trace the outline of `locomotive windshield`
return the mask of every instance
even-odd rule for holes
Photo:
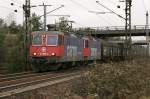
[[[58,42],[58,37],[56,36],[48,36],[47,39],[47,45],[49,45],[56,46]]]
[[[41,35],[37,34],[34,34],[32,40],[32,44],[35,45],[41,45],[42,43]]]

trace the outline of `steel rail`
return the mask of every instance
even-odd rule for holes
[[[34,73],[30,71],[28,72],[23,72],[19,73],[7,74],[3,75],[5,74],[0,75],[0,78],[5,78],[3,77],[7,78],[5,77],[15,76],[28,74],[32,73]]]
[[[34,76],[47,75],[49,73],[30,73],[32,74],[27,74],[21,75],[23,74],[19,75],[15,76],[16,75],[12,76],[8,77],[10,76],[6,77],[8,76],[1,78],[0,77],[0,82],[8,81],[13,80],[22,79],[20,78],[25,78],[33,76],[34,78]]]
[[[81,73],[77,72],[75,73],[69,73],[62,75],[50,77],[38,80],[31,81],[19,83],[18,84],[6,86],[0,87],[0,93],[13,90],[15,89],[22,88],[33,85],[46,82],[59,79],[68,77],[78,75]]]
[[[15,83],[16,84],[17,83],[21,83],[22,81],[27,82],[30,78],[31,80],[34,79],[38,79],[42,77],[44,77],[56,75],[56,74],[49,73],[49,74],[38,75],[36,76],[32,76],[24,78],[18,79],[7,80],[2,82],[0,82],[0,87],[12,85]],[[61,74],[62,74],[62,73],[61,72]]]

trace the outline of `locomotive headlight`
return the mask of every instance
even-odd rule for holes
[[[38,55],[36,54],[38,53],[33,53],[34,56]]]
[[[53,56],[55,56],[55,53],[50,54]]]

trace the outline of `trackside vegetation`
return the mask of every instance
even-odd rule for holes
[[[148,59],[140,59],[142,60],[137,60],[135,61],[115,63],[108,64],[96,65],[95,68],[90,70],[89,73],[83,76],[74,82],[73,83],[72,87],[72,91],[76,94],[83,97],[92,97],[92,99],[150,99],[148,98],[150,95],[150,60]]]
[[[5,23],[3,19],[0,19],[0,54],[1,52],[0,59],[0,65],[2,69],[2,67],[4,68],[8,71],[6,72],[17,72],[22,71],[24,67],[23,62],[24,58],[22,57],[24,56],[23,53],[23,27],[21,25],[17,25],[15,21],[12,21],[9,25]]]
[[[25,55],[26,51],[25,38],[25,29],[23,25],[18,24],[17,25],[15,21],[13,21],[9,24],[8,24],[2,19],[0,19],[0,72],[1,74],[1,70],[5,69],[6,71],[4,72],[11,73],[25,71],[27,68],[27,66],[25,66]],[[40,30],[40,29],[42,25],[40,22],[40,18],[35,14],[34,15],[33,13],[31,22],[32,24],[32,29],[35,30]]]
[[[95,67],[88,68],[88,72],[81,77],[70,81],[68,81],[43,88],[37,89],[33,91],[29,92],[22,93],[18,95],[14,95],[15,99],[150,99],[150,63],[148,59],[141,59],[143,60],[138,60],[130,62],[111,63],[107,63],[99,65],[95,65]],[[9,98],[7,99],[11,99],[13,98]]]

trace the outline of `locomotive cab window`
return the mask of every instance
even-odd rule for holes
[[[58,37],[56,36],[47,36],[47,45],[52,46],[57,46],[58,44]]]
[[[34,34],[32,37],[32,44],[35,45],[41,45],[42,44],[42,40],[41,35],[37,34]]]
[[[83,40],[83,46],[84,48],[88,48],[89,46],[89,41],[87,40]]]

